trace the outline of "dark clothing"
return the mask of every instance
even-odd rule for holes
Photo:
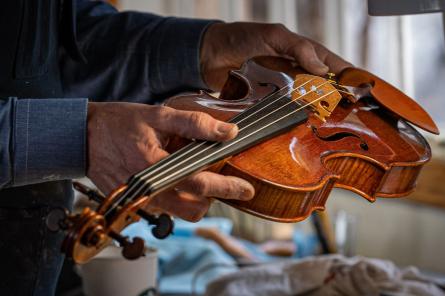
[[[0,295],[52,295],[63,259],[59,250],[63,235],[50,233],[45,226],[45,217],[53,206],[71,207],[72,199],[71,178],[84,176],[86,168],[86,126],[87,98],[99,100],[120,100],[153,103],[171,93],[187,89],[205,87],[199,73],[199,55],[200,39],[209,21],[165,18],[149,14],[132,12],[120,13],[107,4],[100,2],[65,0],[3,0],[0,12],[0,147],[0,218]]]
[[[54,293],[55,283],[64,258],[60,254],[61,234],[53,234],[48,232],[45,226],[45,216],[53,206],[70,207],[72,202],[72,189],[69,181],[61,181],[5,189],[0,191],[0,295],[50,295]],[[12,0],[3,2],[0,19],[0,34],[2,42],[0,49],[0,98],[15,97],[34,98],[43,97],[63,97],[58,62],[58,28],[60,5],[55,1],[42,1]],[[29,122],[29,116],[23,121],[17,120],[16,116],[27,116],[29,110],[34,109],[28,104],[16,104],[16,99],[9,99],[3,103],[1,113],[7,113],[8,125],[2,124],[2,136],[8,136],[8,142],[2,142],[2,180],[14,180],[21,184],[27,183],[15,170],[22,165],[22,153],[10,153],[30,143],[28,138],[18,141],[28,134],[28,128],[39,128],[34,121]],[[33,112],[41,112],[46,116],[52,116],[44,111],[38,109]],[[12,169],[7,163],[14,163]],[[15,133],[6,132],[13,129]],[[4,153],[5,147],[9,153]],[[43,133],[43,129],[37,131]],[[16,125],[12,128],[14,121]]]
[[[36,295],[41,296],[53,295],[63,260],[60,248],[63,238],[63,234],[49,232],[45,223],[45,218],[52,208],[61,206],[71,209],[73,194],[70,181],[57,181],[5,189],[0,192],[0,233],[1,237],[0,244],[0,295],[17,296]]]

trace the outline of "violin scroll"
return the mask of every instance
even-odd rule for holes
[[[135,201],[119,207],[115,209],[112,215],[105,215],[105,213],[125,187],[121,187],[116,190],[106,197],[96,190],[90,188],[78,182],[72,182],[75,189],[99,204],[99,208],[95,211],[87,207],[77,214],[70,214],[66,209],[58,208],[53,209],[49,214],[46,221],[47,226],[50,231],[64,231],[66,235],[62,245],[62,250],[68,258],[72,258],[76,263],[81,264],[88,261],[106,247],[114,240],[122,247],[122,254],[126,259],[133,260],[138,258],[144,254],[146,249],[143,238],[135,237],[132,239],[121,235],[120,232],[126,227],[142,218],[150,225],[154,225],[152,232],[154,236],[159,239],[163,239],[169,236],[173,232],[174,224],[173,218],[166,214],[162,214],[158,216],[152,215],[143,210],[143,206],[147,201],[148,197],[141,197]]]

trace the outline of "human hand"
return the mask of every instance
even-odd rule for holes
[[[278,24],[249,23],[245,22],[236,22],[234,23],[216,23],[211,25],[207,30],[203,39],[200,56],[203,79],[211,89],[216,90],[221,89],[227,77],[228,71],[232,69],[238,69],[242,63],[251,58],[257,56],[275,56],[288,58],[295,61],[300,66],[310,73],[321,76],[328,72],[339,73],[345,68],[352,65],[330,51],[320,44],[312,40],[289,31],[284,25]]]
[[[238,131],[236,125],[217,120],[205,113],[188,111],[181,111],[168,107],[147,105],[131,103],[89,103],[88,112],[88,166],[87,175],[101,191],[107,194],[120,185],[126,182],[130,176],[150,166],[168,155],[164,148],[170,135],[214,141],[225,141],[234,138]],[[204,171],[190,177],[177,185],[180,190],[168,190],[161,193],[152,198],[147,206],[150,209],[159,209],[163,211],[190,221],[197,221],[206,213],[210,205],[209,197],[216,197],[226,199],[248,200],[254,196],[254,188],[246,181],[236,177],[226,176]]]

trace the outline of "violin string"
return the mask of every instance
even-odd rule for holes
[[[332,84],[345,88],[349,87],[351,86],[347,86],[342,84],[336,83],[338,82],[331,81],[331,85]]]
[[[297,86],[282,96],[271,102],[265,106],[242,119],[238,122],[234,122],[238,124],[254,115],[255,114],[274,103],[286,96],[293,93],[296,90],[300,88],[308,83],[314,79],[312,79]],[[164,175],[179,165],[200,154],[204,152],[219,143],[215,143],[203,150],[201,150],[197,153],[179,163],[177,163],[174,167],[170,167],[168,171],[163,171],[164,174],[154,176],[155,178]],[[319,85],[313,90],[307,92],[270,113],[269,115],[275,112],[291,103],[299,100],[303,97],[312,92],[316,90],[327,83],[333,83],[332,81],[326,80],[327,81]],[[139,180],[125,191],[128,193],[137,186],[139,182],[144,180],[143,185],[144,185],[148,182],[152,182],[154,178],[145,180],[148,176],[142,173],[143,180]],[[177,153],[173,153],[167,158],[172,160],[159,166],[153,171],[147,172],[151,175],[157,171],[168,166],[171,162],[176,161],[170,156],[174,156]],[[296,82],[292,82],[266,97],[265,99],[273,96],[280,93],[280,92],[294,84]],[[115,203],[106,214],[110,211],[116,206],[120,204],[125,199],[127,194],[124,193]],[[186,155],[195,150],[204,144],[206,142],[202,142],[188,151],[185,155]],[[144,186],[142,186],[134,192],[131,197],[131,201],[139,193]],[[268,116],[264,116],[259,119],[245,127],[243,127],[240,131],[258,121],[263,119]],[[240,115],[244,113],[243,111],[232,119],[236,119]],[[317,99],[306,106],[312,105]],[[137,174],[141,176],[141,173]],[[188,146],[181,149],[182,150]]]
[[[142,185],[137,191],[132,194],[131,201],[135,196],[139,196],[142,189],[144,196],[149,188],[144,189],[147,184],[153,183],[153,179],[159,178],[167,173],[171,172],[175,168],[178,166],[203,153],[214,146],[215,146],[219,143],[214,143],[204,149],[182,161],[180,163],[176,163],[173,167],[171,167],[167,170],[162,172],[162,174],[154,176],[153,178],[144,181]],[[328,83],[330,81],[326,81],[308,92],[307,92],[293,100],[276,109],[272,112],[267,115],[262,117],[251,123],[247,126],[243,128],[246,128],[269,116],[273,113],[286,106],[293,102],[300,100],[303,97],[316,90],[320,87]],[[225,148],[232,146],[242,140],[248,137],[246,136],[239,140],[235,141]],[[170,178],[178,173],[178,172],[165,178],[160,181],[156,182],[156,184]],[[185,169],[189,168],[202,160],[209,158],[211,156],[208,156],[194,164],[188,165]],[[315,102],[325,96],[323,96],[318,99],[313,101],[305,106],[311,106]],[[291,93],[302,86],[304,85],[299,85],[293,89],[290,93]],[[212,156],[221,151],[219,150],[211,154]],[[285,96],[283,96],[274,101],[276,101]],[[301,109],[302,108],[298,108],[297,111]],[[313,80],[312,78],[309,82]],[[249,136],[253,134],[252,132]],[[263,128],[259,129],[262,130]]]
[[[195,154],[175,164],[174,166],[170,167],[166,170],[150,179],[144,181],[145,185],[147,183],[151,183],[155,180],[153,179],[159,178],[166,174],[171,172],[174,169],[180,165],[201,154],[205,152],[211,148],[217,145],[219,143],[215,143],[199,151]],[[329,82],[327,81],[326,81],[317,86],[316,88],[302,95],[301,95],[294,100],[291,100],[291,101],[276,109],[272,112],[267,115],[260,118],[249,124],[241,129],[239,130],[241,131],[266,118],[272,114],[283,108],[291,103],[299,100],[303,97],[316,90],[320,87]],[[132,195],[137,195],[144,188],[140,188]],[[293,89],[291,93],[302,86],[306,84],[305,82],[303,85],[298,86],[294,89]],[[309,105],[313,104],[316,100],[312,101]],[[309,82],[313,80],[312,78],[311,80],[307,82]],[[241,138],[244,139],[245,137]]]
[[[174,157],[180,156],[184,156],[189,154],[206,143],[206,141],[201,141],[203,142],[197,143],[191,148],[187,145],[178,150],[171,154],[166,158],[162,160],[142,171],[136,174],[134,179],[141,178],[145,179],[151,175],[161,170],[166,166],[170,164],[168,161],[172,162],[175,161]],[[265,106],[258,110],[252,113],[238,121],[236,120],[244,114],[249,108],[238,114],[231,119],[232,123],[238,124],[248,119],[255,114],[274,103],[288,94],[287,92],[286,94],[271,102]],[[291,87],[294,82],[292,82],[282,87],[282,88],[275,92],[267,96],[262,100],[266,100],[278,94],[287,88]],[[133,187],[139,184],[131,184],[131,181],[128,181],[130,187],[126,191],[127,194]],[[303,86],[310,81],[298,86],[299,87]],[[135,181],[138,183],[142,179]],[[252,106],[250,107],[255,107],[255,104]]]
[[[136,187],[148,177],[161,170],[167,166],[171,163],[175,161],[175,156],[183,156],[189,154],[206,143],[206,141],[204,141],[187,150],[188,145],[169,155],[164,161],[162,160],[139,173],[134,176],[139,177],[133,185],[130,180],[128,188],[125,191],[108,209],[105,214],[106,215],[110,212],[124,200],[126,199],[128,194]],[[293,81],[280,89],[271,94],[267,95],[263,100],[269,99],[287,88],[292,86],[295,82]],[[265,108],[264,107],[258,110],[257,110],[239,121],[233,123],[238,124],[249,118],[258,112]],[[288,95],[288,89],[285,94],[277,99],[271,102],[265,106],[266,107],[276,102],[287,95]],[[238,118],[251,108],[248,108],[231,119],[234,121]],[[142,188],[140,187],[137,191],[133,193],[130,199],[132,200],[138,194]],[[290,94],[299,87],[303,86],[310,81],[308,81],[298,86],[290,91]],[[257,104],[255,104],[250,107],[253,107]],[[194,154],[193,157],[199,154]],[[184,153],[181,155],[179,154]]]
[[[336,90],[339,91],[339,92],[354,96],[354,94],[350,92],[338,89]]]
[[[161,169],[162,169],[159,165],[163,163],[163,161],[162,160],[157,163],[144,170],[136,175],[137,177],[141,175],[146,176],[146,172],[151,174],[155,173]],[[201,146],[206,142],[204,141],[196,145],[190,149],[187,150],[188,146],[188,145],[182,148],[170,155],[169,154],[169,158],[173,156],[176,156],[181,153],[186,152],[185,156],[186,155],[195,150]],[[273,103],[282,98],[283,97],[281,97],[274,101],[273,101],[262,108],[258,110],[257,110],[251,114],[237,122],[233,122],[233,123],[238,124],[249,118],[263,109]],[[266,100],[277,94],[282,91],[286,88],[291,86],[294,82],[293,82],[286,85],[277,91],[265,97],[263,100]],[[231,119],[231,121],[235,121],[240,117],[242,116],[244,112],[248,111],[248,108]],[[304,86],[304,84],[300,86],[298,87]],[[254,104],[252,107],[256,106]],[[159,164],[157,167],[156,164]]]
[[[303,97],[315,91],[320,87],[326,84],[328,82],[324,82],[317,86],[314,90],[310,90],[310,91],[283,105],[264,116],[250,123],[239,130],[239,132],[240,132],[269,116],[290,104],[299,100]],[[250,115],[242,120],[247,119],[251,117],[255,114],[274,103],[275,102],[284,97],[286,95],[282,96],[276,100],[268,104],[255,112],[256,113],[248,114]],[[297,89],[305,85],[313,80],[314,79],[312,79],[298,86],[291,91],[290,94]],[[206,148],[211,148],[219,144],[217,142]],[[188,160],[188,158],[181,163],[176,164],[179,165]],[[204,152],[207,150],[203,150],[198,153]],[[191,156],[195,158],[196,155]],[[172,169],[176,167],[177,166],[170,168]],[[168,171],[167,172],[163,172],[163,174],[167,173]],[[159,175],[155,176],[158,177]],[[238,122],[239,123],[243,121]],[[148,180],[151,181],[153,180]]]
[[[269,106],[290,94],[295,90],[298,88],[302,87],[308,83],[309,83],[314,79],[311,79],[293,89],[289,92],[270,102],[266,105],[264,106],[252,113],[238,121],[235,120],[238,118],[234,118],[230,121],[235,124],[239,124],[246,120],[250,118],[254,115],[263,110]],[[201,146],[207,142],[205,140],[198,145],[192,148],[198,148],[196,147]],[[251,125],[251,124],[248,125],[239,129],[239,132],[243,131],[243,130]],[[281,91],[285,89],[285,88],[285,86],[278,91],[273,94],[277,94]],[[158,168],[157,170],[150,172],[151,174],[155,173],[161,169],[163,168]],[[272,113],[276,111],[285,106],[285,105],[274,111]],[[143,178],[144,180],[149,176],[144,176]],[[219,143],[215,143],[212,145],[216,145]],[[287,87],[293,83],[290,83],[290,84],[286,86]]]
[[[346,90],[339,89],[337,88],[338,91],[352,96],[356,96],[354,94]],[[331,84],[338,86],[342,88],[347,89],[347,86],[337,83],[333,81],[330,81]]]
[[[109,209],[106,213],[106,215],[114,209],[114,207],[119,205],[122,201],[126,199],[129,193],[133,193],[130,198],[132,201],[138,193],[142,190],[145,183],[146,183],[145,179],[148,178],[158,171],[163,169],[169,165],[173,162],[176,161],[175,156],[185,156],[189,154],[206,143],[206,141],[204,141],[185,151],[189,145],[186,146],[165,158],[166,162],[162,160],[156,164],[159,164],[155,167],[152,166],[134,176],[140,177],[132,184],[130,183],[128,187],[125,191],[115,202]],[[252,113],[238,121],[235,120],[240,117],[244,112],[236,115],[231,121],[236,121],[233,123],[238,124],[246,120],[266,107],[272,104],[291,93],[296,88],[289,92],[286,89],[286,94],[271,102],[265,106],[258,110]],[[268,99],[278,94],[287,88],[291,87],[295,83],[293,82],[286,85],[277,91],[265,97],[263,100]],[[202,149],[198,154],[194,154],[184,161],[194,157],[203,151]],[[303,86],[311,81],[308,81],[296,87]],[[184,162],[183,161],[173,167],[176,167]],[[136,192],[132,192],[132,190],[136,190]],[[248,109],[244,110],[248,112]],[[215,144],[210,146],[214,146],[216,143]],[[254,105],[250,107],[254,107]],[[143,182],[143,184],[139,183]]]
[[[252,132],[245,136],[240,138],[235,141],[230,143],[226,146],[221,149],[214,152],[200,159],[194,163],[190,164],[184,168],[175,172],[171,175],[153,183],[151,186],[156,187],[156,185],[161,184],[171,178],[181,173],[181,172],[190,168],[218,153],[222,150],[232,146],[262,130],[295,113],[311,105],[315,102],[319,101],[323,98],[335,92],[335,90],[332,91],[305,105],[283,116]],[[147,193],[143,192],[142,197]]]

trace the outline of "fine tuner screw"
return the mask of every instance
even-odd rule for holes
[[[334,76],[335,78],[335,74],[331,72],[329,72],[325,75],[327,75],[327,79],[330,81],[336,82],[335,81]]]

